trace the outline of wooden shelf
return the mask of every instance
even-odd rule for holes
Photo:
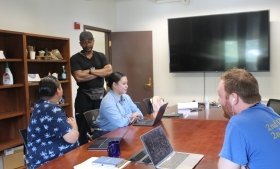
[[[0,112],[0,120],[12,118],[22,116],[26,115],[25,114],[25,112],[4,112],[6,113]]]
[[[22,62],[24,60],[22,59],[0,59],[0,62]]]
[[[39,84],[39,82],[29,82],[28,85],[31,86],[38,86]],[[69,83],[69,80],[60,80],[61,85],[62,84],[67,83]]]
[[[69,38],[58,37],[19,32],[0,30],[0,50],[3,50],[6,59],[0,59],[0,75],[4,73],[6,63],[8,63],[12,73],[15,85],[3,85],[0,81],[0,129],[1,133],[0,138],[0,151],[22,144],[22,141],[18,131],[21,129],[26,128],[29,123],[32,107],[39,98],[38,93],[38,88],[39,82],[28,82],[28,74],[38,73],[41,78],[51,73],[57,73],[59,76],[62,72],[62,67],[64,65],[67,73],[67,80],[62,80],[61,82],[64,93],[63,97],[66,103],[61,105],[67,113],[67,116],[72,116],[72,90],[70,68],[70,47]],[[58,50],[63,58],[62,60],[32,60],[28,58],[27,46],[34,46],[37,52],[41,50]]]
[[[63,103],[65,104],[60,104],[61,107],[65,107],[71,105],[70,103]]]
[[[60,63],[67,62],[67,60],[33,60],[29,59],[26,61],[30,62],[41,63],[55,63],[62,62]]]
[[[0,151],[2,151],[6,149],[18,146],[23,144],[23,142],[21,138],[18,138],[9,140],[3,142],[2,140],[0,143]]]
[[[11,85],[0,85],[0,89],[4,89],[13,88],[23,87],[25,85],[23,84],[15,84]],[[0,97],[1,97],[1,96],[0,95]]]

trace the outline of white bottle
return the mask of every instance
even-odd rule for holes
[[[66,73],[65,66],[62,66],[62,70],[61,79],[64,80],[66,79],[67,74]]]
[[[14,83],[13,78],[13,76],[9,67],[8,63],[6,63],[5,73],[3,75],[3,84],[6,85],[12,85]]]
[[[0,52],[0,59],[6,59],[3,51],[1,49]]]

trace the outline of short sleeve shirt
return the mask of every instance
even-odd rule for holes
[[[232,117],[227,125],[224,143],[221,151],[220,156],[242,166],[247,166],[251,169],[279,169],[280,163],[279,157],[280,147],[280,116],[271,109],[260,103],[252,107],[247,109]]]
[[[72,73],[78,70],[89,70],[90,68],[101,69],[106,65],[109,64],[109,63],[104,54],[96,51],[93,51],[93,57],[89,59],[84,56],[81,52],[77,53],[70,58],[71,67],[71,71]],[[88,81],[82,82],[77,82],[77,84],[80,88],[84,89],[101,88],[104,86],[104,78],[102,77],[98,77],[96,78]]]
[[[27,160],[27,165],[31,168],[36,168],[40,165],[55,158],[64,154],[77,147],[78,143],[71,144],[67,142],[63,139],[63,136],[72,130],[70,125],[67,121],[66,115],[63,109],[59,106],[48,101],[44,100],[39,100],[35,105],[32,114],[29,125],[27,129],[27,152],[26,156]]]

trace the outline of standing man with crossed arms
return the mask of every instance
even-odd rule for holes
[[[77,93],[75,101],[75,115],[79,130],[80,135],[79,139],[80,145],[82,145],[88,142],[87,135],[88,130],[85,118],[84,119],[83,113],[89,110],[99,109],[101,101],[104,95],[105,90],[104,89],[104,78],[112,72],[112,67],[109,63],[104,54],[93,50],[94,43],[94,39],[92,33],[87,31],[83,31],[80,35],[79,40],[80,40],[80,44],[83,50],[73,55],[70,60],[71,66],[71,71],[72,75],[76,81],[78,86]]]

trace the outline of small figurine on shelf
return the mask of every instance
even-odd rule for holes
[[[0,52],[0,59],[6,59],[3,51],[1,49]]]
[[[58,49],[54,49],[50,52],[55,56],[56,59],[60,60],[64,59],[63,58],[59,50]]]
[[[46,48],[45,51],[44,55],[47,56],[48,56],[48,48]]]
[[[61,79],[64,80],[67,78],[67,75],[64,64],[62,67],[62,70]]]

